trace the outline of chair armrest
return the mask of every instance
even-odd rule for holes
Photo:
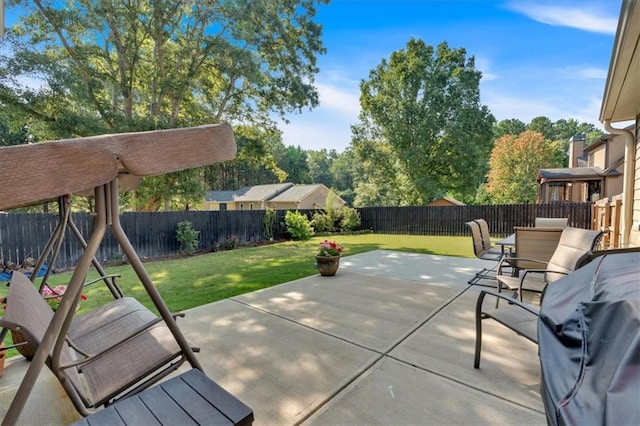
[[[519,294],[521,299],[522,297],[523,284],[525,279],[525,278],[528,273],[554,273],[564,275],[568,275],[568,273],[563,271],[558,271],[546,269],[527,269],[529,270],[524,270],[524,274],[522,276],[519,286]],[[548,284],[545,279],[545,289]]]
[[[508,258],[508,260],[513,261],[524,261],[538,263],[542,265],[547,265],[549,261],[545,261],[537,259],[521,257],[510,257],[512,258]]]
[[[504,263],[507,263],[509,267],[513,267],[513,268],[517,267],[517,261],[525,261],[529,262],[538,263],[542,265],[547,265],[549,261],[544,261],[537,259],[505,255],[500,261],[498,268],[498,274],[501,275],[502,268]]]
[[[476,303],[476,315],[481,315],[483,303],[486,295],[490,295],[500,299],[506,300],[511,304],[516,305],[536,316],[539,316],[539,312],[534,308],[507,295],[490,290],[481,290]]]
[[[119,274],[108,274],[110,275],[105,275],[89,281],[86,282],[82,285],[85,287],[89,286],[105,279],[112,278],[119,278],[122,276]]]
[[[559,274],[568,275],[568,273],[564,271],[559,271],[548,269],[526,269],[522,271],[524,271],[524,276],[528,273],[555,273]]]

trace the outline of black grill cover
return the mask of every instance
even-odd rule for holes
[[[548,422],[553,425],[640,425],[640,252],[611,254],[598,257],[582,268],[548,286],[541,305],[538,326],[539,347],[542,375],[541,390]]]

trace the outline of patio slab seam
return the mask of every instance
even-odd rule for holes
[[[269,315],[281,320],[284,320],[297,326],[300,326],[311,331],[319,333],[373,353],[378,355],[370,361],[364,364],[338,384],[334,390],[326,395],[326,397],[319,401],[315,407],[309,408],[295,421],[294,426],[300,425],[332,401],[337,396],[369,371],[376,365],[384,359],[385,354],[379,351],[351,341],[323,330],[320,330],[257,306],[242,301],[232,297],[227,300],[229,300],[250,309],[254,310],[263,314]]]
[[[458,293],[450,299],[445,302],[432,312],[429,314],[422,320],[418,322],[406,332],[402,335],[386,349],[380,353],[386,356],[396,348],[404,342],[414,334],[429,321],[453,303],[462,296],[465,292],[469,290],[470,286],[469,286]]]
[[[308,325],[282,315],[243,301],[235,298],[230,298],[229,300],[261,313],[266,314],[302,327],[325,335],[342,341],[349,344],[356,346],[362,349],[369,350],[382,356],[387,352],[382,351],[351,341],[346,338],[340,336]]]
[[[493,397],[536,413],[545,414],[544,411],[537,410],[519,402],[504,397],[498,394],[489,391],[489,390],[480,388],[469,384],[461,380],[439,373],[435,371],[392,355],[387,354],[383,356],[403,364],[410,366],[422,371],[435,375],[441,378],[463,386],[473,390]]]
[[[443,303],[432,312],[417,322],[397,339],[391,343],[388,347],[382,350],[369,347],[333,333],[302,323],[296,320],[277,313],[272,311],[234,297],[227,299],[254,310],[289,322],[320,333],[356,346],[376,353],[385,356],[402,343],[412,335],[425,324],[435,316],[459,298],[472,287],[470,285],[465,288]]]

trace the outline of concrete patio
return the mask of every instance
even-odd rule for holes
[[[479,287],[466,285],[470,277],[487,263],[478,260],[378,250],[342,259],[340,269],[335,277],[313,276],[189,310],[179,323],[189,339],[201,347],[198,357],[208,375],[255,410],[255,425],[420,424],[546,424],[543,405],[539,394],[540,372],[536,346],[493,321],[486,321],[481,368],[476,370],[472,367],[475,336],[474,307]],[[20,419],[20,424],[67,424],[79,418],[59,385],[45,367]],[[4,376],[0,378],[0,413],[4,414],[28,365],[20,356],[7,361]]]

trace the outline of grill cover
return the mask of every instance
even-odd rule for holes
[[[553,425],[640,425],[640,252],[603,255],[572,274],[549,285],[541,305],[538,326],[539,347],[542,375],[541,391],[548,422]]]

